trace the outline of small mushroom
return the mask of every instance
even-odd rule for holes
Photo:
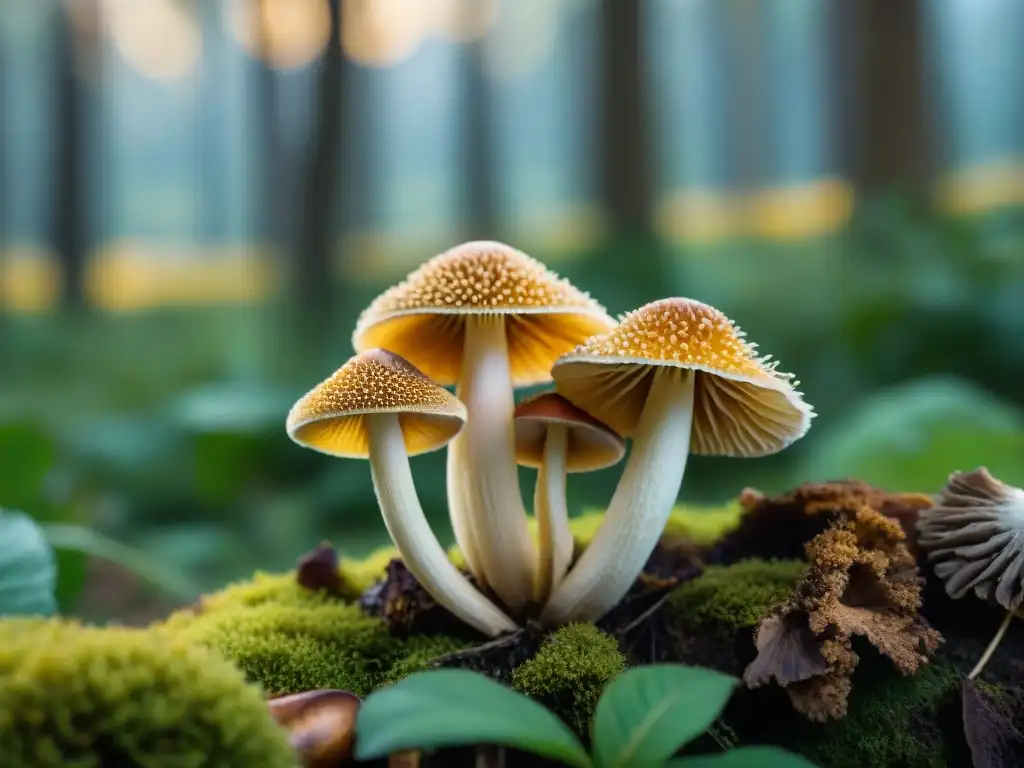
[[[425,262],[402,282],[378,296],[360,316],[352,340],[357,351],[380,346],[405,357],[441,386],[456,385],[456,395],[465,403],[469,417],[465,428],[449,447],[447,477],[449,509],[455,536],[471,571],[481,584],[489,585],[511,610],[522,609],[532,597],[536,551],[529,532],[517,477],[513,432],[514,388],[551,381],[550,368],[557,357],[592,335],[609,330],[615,323],[598,303],[523,253],[500,242],[478,241],[461,244]]]
[[[515,413],[516,458],[519,464],[538,469],[534,498],[534,513],[537,519],[539,534],[539,553],[536,583],[536,599],[542,604],[563,579],[570,566],[574,548],[574,540],[568,524],[566,489],[566,474],[596,471],[620,462],[625,454],[625,441],[607,426],[554,392],[546,392],[520,401]]]
[[[661,535],[679,492],[689,453],[753,458],[776,453],[806,434],[814,413],[797,390],[791,374],[780,373],[768,355],[761,358],[736,325],[717,309],[689,298],[671,298],[653,302],[627,314],[610,333],[592,338],[557,361],[552,371],[559,393],[624,436],[633,438],[632,451],[598,532],[544,608],[540,619],[548,624],[597,620],[622,599],[641,571]]]
[[[348,691],[336,689],[322,689],[272,698],[268,702],[269,710],[275,721],[289,732],[291,743],[305,765],[311,768],[329,768],[352,761],[356,729],[356,719],[363,700]]]
[[[438,603],[469,625],[491,636],[516,629],[515,623],[476,588],[452,564],[431,529],[420,504],[410,468],[409,456],[436,450],[447,444],[461,429],[466,417],[463,404],[401,357],[385,350],[370,350],[357,355],[295,403],[285,423],[288,434],[299,445],[336,457],[369,459],[373,483],[385,525],[407,568]]]
[[[944,582],[947,595],[958,600],[972,590],[980,599],[996,603],[1007,611],[1004,621],[969,677],[975,679],[997,648],[1015,615],[1024,603],[1024,490],[1004,483],[991,475],[984,466],[969,472],[954,472],[932,507],[921,511],[917,524],[918,546],[934,564],[934,573]]]

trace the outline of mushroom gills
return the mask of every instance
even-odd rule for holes
[[[384,521],[391,538],[408,569],[437,602],[467,624],[492,637],[516,629],[516,624],[466,579],[450,561],[427,522],[416,492],[399,417],[395,412],[364,415],[368,433],[371,473],[375,491]]]
[[[640,574],[662,534],[680,489],[690,448],[696,372],[672,367],[659,367],[653,373],[653,379],[633,439],[633,446],[624,471],[596,534],[542,611],[541,622],[557,626],[570,621],[597,621],[621,600]]]
[[[536,587],[536,601],[542,604],[565,577],[570,565],[574,549],[574,541],[568,522],[566,479],[567,475],[568,428],[561,424],[552,424],[547,428],[542,461],[537,474],[534,498],[534,512],[538,526],[538,552]]]
[[[483,570],[487,583],[509,609],[518,610],[525,607],[533,594],[536,549],[529,531],[518,480],[513,423],[514,400],[504,316],[495,314],[467,318],[465,325],[464,358],[456,395],[466,405],[468,419],[462,432],[453,440],[449,455],[450,504],[454,530],[467,529],[479,567]]]

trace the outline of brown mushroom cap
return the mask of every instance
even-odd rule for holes
[[[330,377],[320,383],[294,404],[288,415],[286,426],[289,436],[300,445],[333,456],[364,459],[370,455],[366,416],[387,413],[398,414],[408,454],[415,455],[439,449],[456,436],[466,421],[465,407],[455,396],[433,382],[413,365],[394,353],[380,349],[371,349],[352,357]]]
[[[562,425],[568,429],[568,441],[566,463],[566,472],[577,473],[599,470],[616,464],[623,458],[626,448],[624,440],[609,427],[555,392],[545,392],[522,400],[516,408],[514,416],[517,462],[521,465],[536,468],[542,466],[548,427],[552,425]]]
[[[525,386],[550,381],[550,367],[559,355],[593,334],[606,332],[615,323],[600,304],[522,252],[498,242],[480,241],[461,244],[425,262],[402,282],[383,293],[366,308],[359,318],[351,341],[357,351],[376,347],[389,349],[413,362],[422,372],[441,385],[455,385],[461,371],[465,320],[470,316],[497,315],[505,317],[510,367],[514,386]]]
[[[268,707],[273,718],[278,724],[289,731],[291,744],[307,766],[332,766],[346,763],[351,760],[356,732],[356,720],[363,701],[355,694],[339,689],[322,689],[277,697],[268,701]]]
[[[918,545],[934,563],[935,574],[944,582],[947,594],[954,599],[960,599],[972,590],[981,599],[994,601],[1010,612],[1016,612],[1024,603],[1024,490],[1004,483],[991,475],[984,466],[970,472],[952,474],[933,507],[921,511],[917,525]]]
[[[776,371],[775,363],[757,355],[755,345],[745,341],[743,332],[719,310],[689,298],[672,298],[655,301],[625,315],[611,332],[592,338],[557,360],[552,371],[559,393],[604,422],[621,435],[631,436],[639,421],[657,367],[671,367],[691,370],[696,373],[691,450],[694,454],[736,456],[761,456],[776,453],[805,434],[815,413],[795,388],[792,375]]]

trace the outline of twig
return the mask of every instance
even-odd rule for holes
[[[626,635],[650,618],[662,607],[669,597],[671,593],[667,593],[660,598],[625,627],[616,633],[621,637]]]
[[[510,634],[468,649],[461,650],[438,657],[432,662],[432,666],[441,666],[447,663],[475,658],[489,651],[515,645],[523,636],[524,630],[520,629]]]

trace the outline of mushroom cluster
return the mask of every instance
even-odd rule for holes
[[[686,297],[661,299],[614,320],[598,302],[524,253],[499,242],[476,241],[460,245],[430,259],[376,299],[361,313],[352,338],[355,356],[295,403],[287,418],[286,431],[296,443],[332,456],[367,459],[384,523],[406,567],[437,602],[467,624],[492,637],[514,629],[528,616],[548,626],[599,619],[623,598],[656,545],[679,493],[689,453],[753,458],[776,453],[805,434],[815,413],[804,401],[791,374],[782,374],[723,312]],[[626,456],[626,437],[633,443],[625,469],[596,536],[576,561],[567,522],[566,474],[608,468]],[[473,582],[450,562],[423,514],[410,470],[408,457],[446,447],[448,515]],[[540,535],[531,537],[517,475],[518,464],[538,469],[533,506]],[[514,390],[553,381],[555,389],[516,404]]]

